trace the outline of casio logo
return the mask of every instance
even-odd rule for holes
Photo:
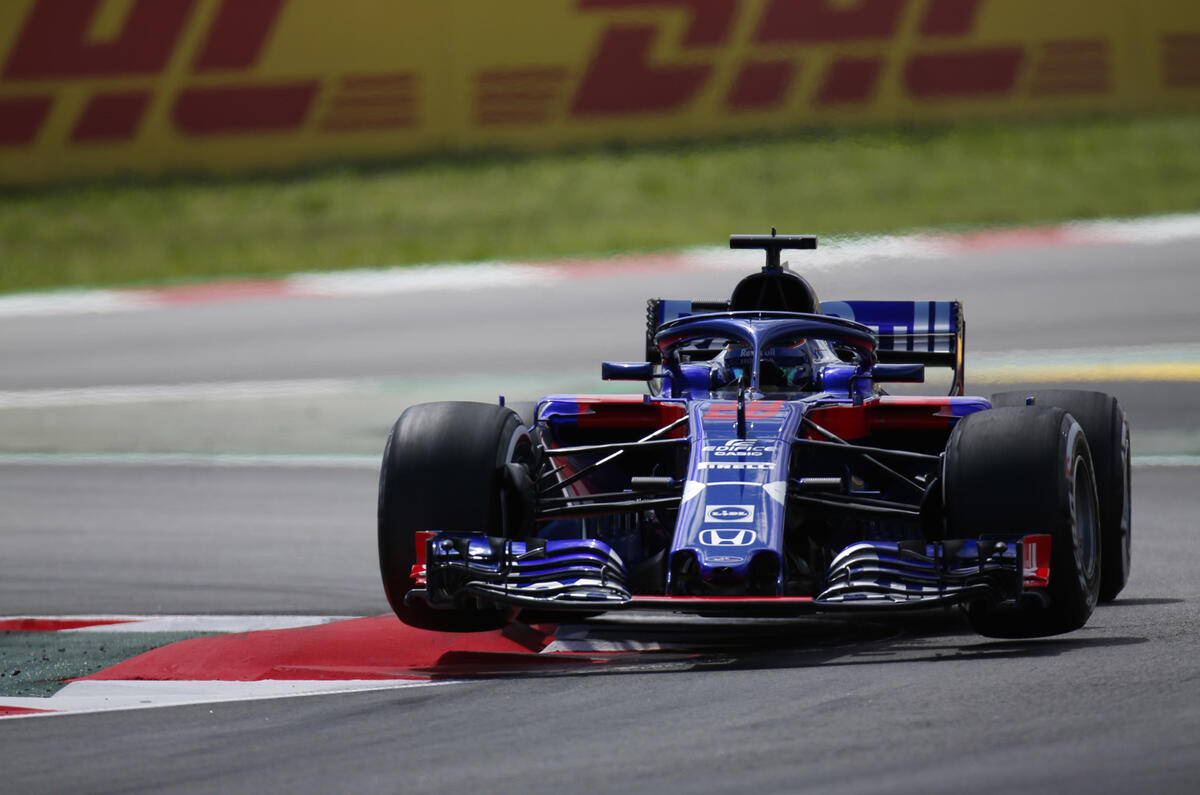
[[[758,457],[775,452],[775,447],[762,445],[750,440],[734,440],[725,442],[718,446],[706,446],[703,450],[717,457],[743,456]]]

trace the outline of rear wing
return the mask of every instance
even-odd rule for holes
[[[668,321],[699,314],[729,311],[729,300],[713,301],[698,301],[652,298],[647,300],[647,318],[645,348],[645,360],[657,365],[662,363],[661,353],[655,343],[655,336],[660,326]]]
[[[877,355],[880,362],[921,364],[954,369],[954,378],[949,394],[964,395],[964,360],[965,326],[961,301],[825,301],[822,305],[822,313],[862,323],[876,332],[878,339]]]
[[[887,363],[907,363],[950,368],[955,373],[949,394],[960,395],[965,393],[964,374],[965,324],[961,302],[956,301],[821,301],[821,313],[858,322],[871,328],[878,338],[877,354],[879,361]],[[661,363],[661,356],[653,341],[659,326],[668,321],[692,315],[729,310],[729,301],[698,301],[663,299],[650,299],[647,304],[646,360],[657,364]]]

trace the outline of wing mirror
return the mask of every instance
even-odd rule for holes
[[[647,381],[655,377],[653,362],[602,362],[602,379],[608,381]]]
[[[881,383],[925,383],[925,365],[918,363],[889,363],[885,364],[879,363],[872,368],[871,377],[874,382]]]

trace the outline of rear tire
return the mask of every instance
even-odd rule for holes
[[[1128,421],[1119,403],[1114,397],[1100,392],[1079,390],[1041,390],[1028,392],[1015,391],[996,394],[991,400],[996,407],[1024,405],[1027,397],[1033,396],[1037,406],[1062,408],[1069,412],[1083,427],[1092,455],[1099,498],[1102,557],[1100,601],[1106,602],[1114,600],[1127,583],[1131,567],[1131,492],[1130,441]]]
[[[1071,631],[1084,625],[1098,602],[1102,559],[1098,502],[1090,452],[1081,424],[1063,409],[1032,406],[996,408],[969,415],[958,423],[947,444],[943,478],[947,538],[971,538],[990,533],[1029,535],[1043,533],[1052,535],[1050,576],[1046,604],[996,605],[980,601],[967,606],[970,623],[978,632],[988,637],[1015,638],[1043,636]]]
[[[407,606],[404,599],[413,586],[411,572],[416,560],[415,534],[420,531],[478,532],[489,536],[520,537],[531,534],[533,523],[531,473],[534,469],[535,448],[515,411],[488,403],[445,402],[414,405],[405,411],[396,422],[386,442],[381,469],[378,504],[378,540],[381,575],[387,599],[397,616],[407,624],[430,629],[461,631],[495,628],[511,618],[511,611],[462,604],[452,610],[434,609],[420,601]]]

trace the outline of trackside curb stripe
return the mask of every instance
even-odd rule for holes
[[[432,264],[299,274],[273,279],[248,279],[159,288],[73,289],[0,295],[0,317],[60,315],[133,311],[175,306],[180,304],[254,299],[378,295],[436,290],[485,290],[506,287],[545,286],[548,282],[582,278],[599,278],[623,272],[681,270],[744,270],[759,263],[752,252],[733,252],[724,248],[699,248],[664,253],[534,264],[506,262]],[[832,239],[805,262],[810,270],[882,258],[951,257],[966,252],[1021,248],[1156,244],[1200,237],[1200,214],[1179,214],[1135,219],[1113,219],[963,233],[931,233]]]

